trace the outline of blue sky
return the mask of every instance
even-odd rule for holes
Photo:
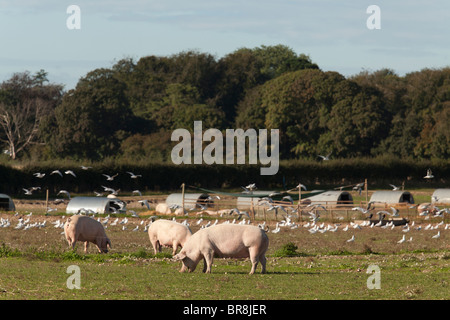
[[[140,57],[151,55],[165,56],[192,49],[213,54],[217,59],[242,47],[252,48],[263,45],[285,44],[298,53],[308,54],[321,69],[337,71],[346,76],[356,74],[363,70],[374,71],[383,68],[391,68],[400,75],[426,68],[438,68],[450,66],[450,0],[424,1],[418,0],[404,1],[318,0],[238,1],[190,0],[138,1],[100,0],[92,1],[70,0],[22,0],[8,1],[0,0],[0,82],[9,79],[14,72],[46,70],[51,82],[64,84],[67,90],[75,86],[79,78],[95,68],[110,67],[119,59],[131,57],[137,61]],[[81,12],[81,30],[69,30],[66,25],[68,5],[79,5]],[[381,30],[369,30],[365,24],[370,15],[365,12],[369,5],[378,5],[381,10]]]

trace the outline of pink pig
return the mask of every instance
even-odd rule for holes
[[[200,230],[192,235],[178,254],[174,256],[174,260],[182,260],[183,265],[180,272],[184,272],[187,268],[189,272],[193,272],[202,258],[204,259],[204,265],[203,272],[211,273],[211,267],[214,256],[226,258],[245,258],[249,257],[252,263],[250,274],[255,272],[258,262],[261,262],[263,274],[266,270],[266,259],[265,254],[268,248],[269,240],[264,230],[258,227],[249,225],[220,224],[205,228]]]
[[[87,216],[77,215],[76,216],[70,217],[65,224],[64,229],[65,235],[70,247],[71,245],[74,250],[77,241],[85,242],[85,247],[84,251],[87,253],[89,242],[95,243],[100,253],[108,253],[108,247],[111,248],[111,243],[110,239],[106,236],[105,229],[101,223]]]

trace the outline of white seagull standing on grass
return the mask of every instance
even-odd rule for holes
[[[432,239],[438,239],[440,236],[440,231],[438,231],[438,233],[436,235],[432,236]]]

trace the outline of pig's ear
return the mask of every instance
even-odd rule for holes
[[[177,255],[173,256],[173,260],[174,259],[178,261],[179,260],[184,260],[182,259],[186,258],[186,253],[182,251],[180,251]]]

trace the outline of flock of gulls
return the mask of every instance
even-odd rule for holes
[[[120,189],[114,189],[107,186],[101,185],[103,192],[93,191],[96,197],[100,197],[104,196],[104,193],[108,193],[108,195],[112,195],[116,196],[120,193]],[[72,170],[68,170],[64,171],[64,175],[58,168],[49,173],[49,175],[59,175],[62,179],[65,175],[69,175],[77,179],[76,173]],[[33,195],[33,192],[41,189],[40,185],[27,188],[22,188],[25,195],[29,196]],[[103,172],[102,176],[104,176],[106,182],[113,181],[119,174],[117,173],[112,175],[104,174]],[[69,201],[71,198],[70,191],[65,190],[61,190],[55,195],[65,195]],[[37,172],[32,175],[38,179],[42,179],[48,174],[40,172]],[[142,175],[127,171],[131,179],[136,179],[142,177]],[[150,206],[148,200],[139,200],[140,205],[145,206],[150,210]],[[54,203],[57,204],[65,201],[64,197],[63,199],[55,199]],[[142,196],[142,193],[138,190],[133,190],[132,193],[137,195]],[[79,166],[83,170],[88,170],[93,167],[82,165],[84,166]],[[53,208],[52,208],[47,208],[47,212],[57,211]]]
[[[413,236],[407,237],[408,232],[424,230],[437,230],[430,238],[439,239],[441,235],[441,230],[450,230],[450,223],[444,224],[444,215],[450,214],[450,208],[440,209],[434,206],[427,210],[422,211],[419,215],[426,220],[432,218],[441,219],[440,222],[420,224],[416,226],[415,221],[411,222],[405,220],[401,225],[396,225],[393,220],[385,219],[387,217],[399,217],[399,211],[391,206],[390,211],[384,210],[377,211],[370,202],[366,208],[356,206],[350,210],[360,212],[365,216],[363,220],[338,223],[326,223],[320,220],[320,211],[328,211],[323,205],[311,204],[307,205],[302,208],[296,207],[291,197],[287,196],[282,199],[285,204],[278,204],[269,197],[265,197],[259,200],[258,205],[266,206],[268,211],[275,211],[276,217],[279,210],[284,219],[277,221],[271,231],[265,222],[252,221],[248,212],[234,208],[226,211],[231,219],[225,219],[220,223],[218,218],[213,221],[209,219],[204,220],[203,216],[191,219],[187,218],[181,223],[188,226],[192,225],[202,228],[206,228],[219,223],[246,224],[256,223],[262,229],[273,234],[279,233],[283,230],[292,230],[300,228],[306,229],[309,234],[322,234],[328,232],[343,232],[356,231],[365,228],[377,228],[392,230],[397,227],[405,234],[396,243],[413,242]],[[78,213],[90,216],[103,224],[105,228],[118,226],[121,230],[142,231],[147,232],[149,226],[156,217],[151,215],[149,219],[142,219],[134,210],[127,210],[131,217],[141,219],[136,223],[131,223],[127,217],[119,218],[112,218],[109,214],[105,217],[96,216],[96,212],[86,210]],[[47,220],[40,222],[32,222],[32,212],[22,215],[17,212],[13,215],[17,219],[16,226],[11,226],[13,220],[0,218],[0,228],[9,228],[27,230],[31,228],[47,228]],[[63,216],[52,223],[54,228],[64,228],[65,217]],[[252,183],[242,188],[244,193],[250,193],[256,189],[256,185]],[[22,188],[26,195],[32,195],[33,191],[40,190],[39,186],[29,188]],[[119,191],[102,185],[104,192],[108,192],[113,195],[117,195]],[[106,181],[113,181],[119,174],[114,175],[102,174]],[[33,174],[36,178],[43,179],[47,173],[37,172]],[[150,209],[149,200],[139,200],[140,204]],[[63,174],[77,177],[75,172],[67,169]],[[50,175],[64,176],[60,170],[53,170]],[[364,184],[357,184],[352,188],[356,191],[360,191]],[[65,194],[70,200],[70,192],[61,189],[58,194]],[[350,243],[356,241],[354,232],[346,242]],[[308,190],[301,182],[294,189]],[[132,180],[143,176],[128,172]],[[429,179],[434,177],[430,169],[424,178]],[[200,214],[207,207],[200,204],[198,209]],[[133,194],[143,195],[139,190],[134,190]],[[81,170],[88,170],[92,167],[81,166]],[[398,190],[397,186],[391,184],[392,190]],[[94,191],[96,196],[102,196],[102,193]],[[48,213],[57,209],[47,208]],[[286,201],[292,205],[285,205]],[[174,205],[170,209],[177,209]],[[219,200],[219,196],[214,196]],[[306,219],[301,218],[306,215]]]

